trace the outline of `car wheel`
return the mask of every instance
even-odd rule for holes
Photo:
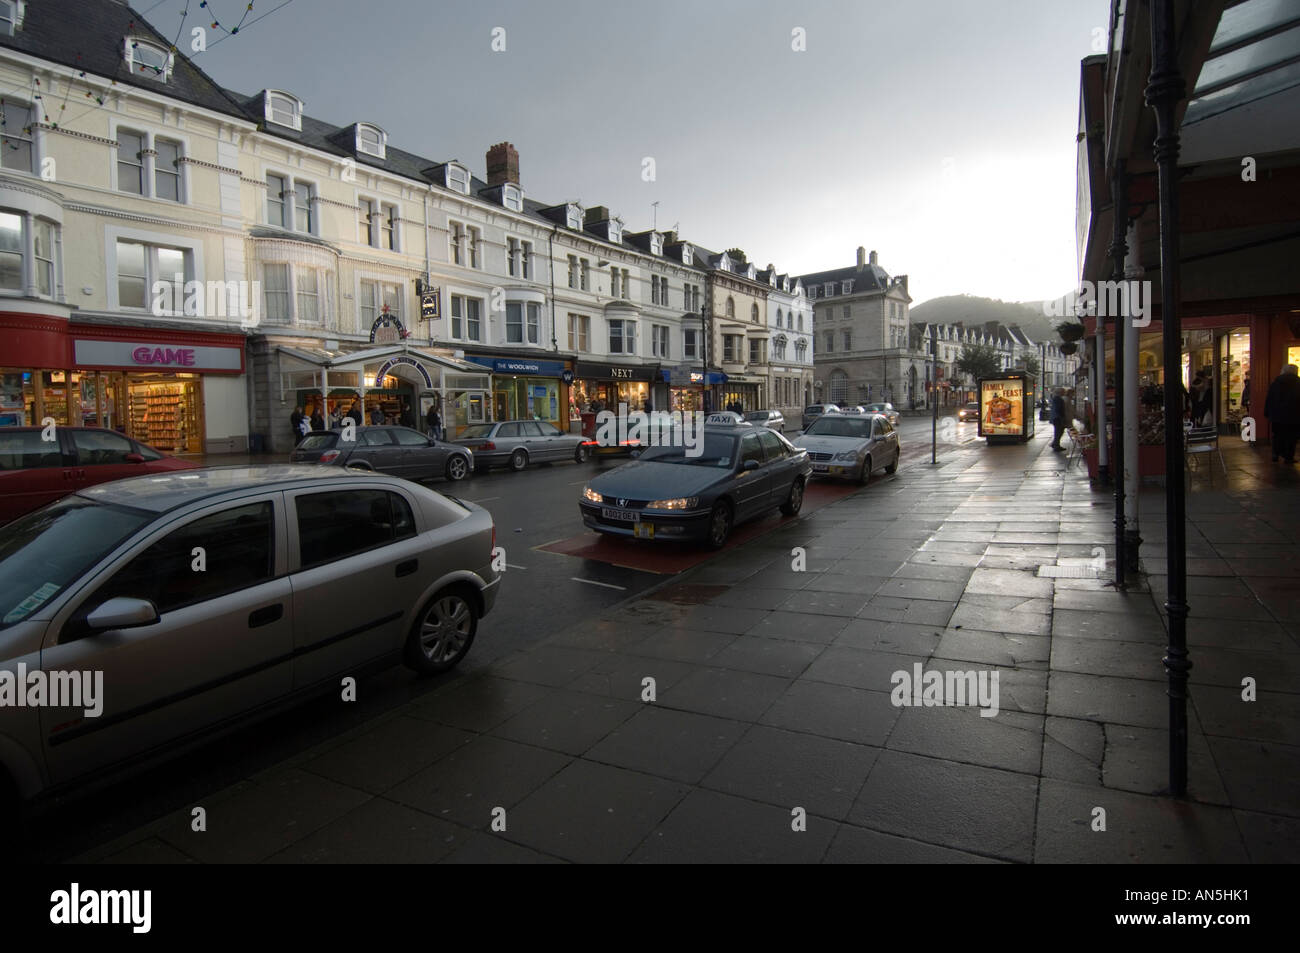
[[[884,472],[888,475],[892,475],[897,471],[901,456],[901,448],[896,454],[892,463],[884,467]]]
[[[794,516],[798,514],[802,505],[804,493],[804,484],[802,479],[796,478],[791,487],[787,500],[781,505],[780,510],[784,515],[790,516]]]
[[[364,462],[346,463],[346,469],[348,469],[369,472],[373,472],[373,467],[369,464]]]
[[[869,454],[864,461],[859,481],[861,485],[865,486],[869,484],[871,478],[873,467],[873,462]]]
[[[724,546],[731,532],[733,523],[733,515],[731,505],[725,501],[715,504],[710,516],[708,541],[710,546],[715,549],[719,549]]]
[[[459,481],[463,479],[468,475],[469,469],[469,465],[463,456],[456,454],[450,457],[446,463],[445,474],[446,478],[451,481]]]
[[[588,448],[583,444],[579,444],[575,449],[574,458],[576,463],[584,463],[588,457]]]
[[[462,587],[452,587],[438,592],[424,608],[408,637],[405,649],[405,664],[419,674],[432,675],[447,671],[454,667],[463,659],[474,639],[478,614],[475,601]]]
[[[522,470],[527,466],[528,458],[526,451],[521,448],[516,450],[510,455],[509,462],[510,469],[517,472]]]

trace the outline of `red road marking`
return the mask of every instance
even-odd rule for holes
[[[665,540],[639,540],[602,534],[588,530],[576,536],[540,545],[534,549],[607,563],[625,568],[659,574],[676,574],[706,561],[715,555],[760,536],[791,520],[775,511],[772,515],[748,522],[735,528],[726,546],[720,551],[709,550],[703,543],[690,543]],[[858,485],[842,481],[812,480],[807,487],[801,512],[809,513],[849,495],[859,489]]]

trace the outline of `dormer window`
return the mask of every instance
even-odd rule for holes
[[[751,280],[754,280],[756,277],[756,268],[751,262],[748,266],[746,273],[747,277]]]
[[[445,183],[447,188],[468,195],[470,191],[470,174],[466,168],[455,163],[447,163],[446,168],[446,174]]]
[[[0,35],[13,36],[21,28],[25,14],[26,0],[0,0]]]
[[[652,233],[650,237],[650,249],[652,254],[658,255],[662,255],[663,242],[662,236],[657,233]]]
[[[386,149],[386,133],[377,127],[369,124],[357,123],[356,132],[355,148],[358,153],[372,156],[381,159],[385,159]]]
[[[731,270],[731,261],[725,253],[720,256],[717,268],[720,270]]]
[[[693,253],[692,246],[686,243],[683,243],[682,248],[682,259],[683,263],[688,264],[692,263]]]
[[[853,280],[846,280],[842,282],[842,294],[848,294],[852,292],[853,284]]]
[[[295,130],[301,130],[302,102],[287,93],[267,90],[264,97],[264,117],[266,122]]]
[[[616,219],[611,219],[608,224],[608,240],[613,243],[621,243],[622,237],[622,223]]]
[[[584,211],[580,205],[572,203],[567,205],[566,214],[566,224],[570,229],[581,230],[583,226],[584,216]]]
[[[125,41],[125,58],[133,75],[140,75],[166,82],[170,77],[174,61],[174,55],[161,45],[144,38],[128,36]]]
[[[508,183],[503,185],[502,196],[502,202],[504,207],[510,210],[518,212],[523,210],[523,203],[521,189],[516,185]]]
[[[824,284],[824,297],[829,297],[834,295],[834,284],[829,282]]]

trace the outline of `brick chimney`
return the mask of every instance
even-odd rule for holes
[[[505,183],[519,184],[519,154],[513,145],[507,142],[503,142],[491,146],[486,152],[486,164],[487,182],[489,186],[499,185]]]
[[[860,271],[864,269],[865,265],[866,248],[860,245],[857,250],[857,269]]]
[[[871,250],[869,258],[871,266],[878,266],[878,258],[876,250]]]

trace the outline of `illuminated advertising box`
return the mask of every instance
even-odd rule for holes
[[[1020,372],[1009,372],[999,377],[979,380],[979,436],[987,438],[992,442],[1007,440],[1026,440],[1033,436],[1035,396],[1033,382]]]

